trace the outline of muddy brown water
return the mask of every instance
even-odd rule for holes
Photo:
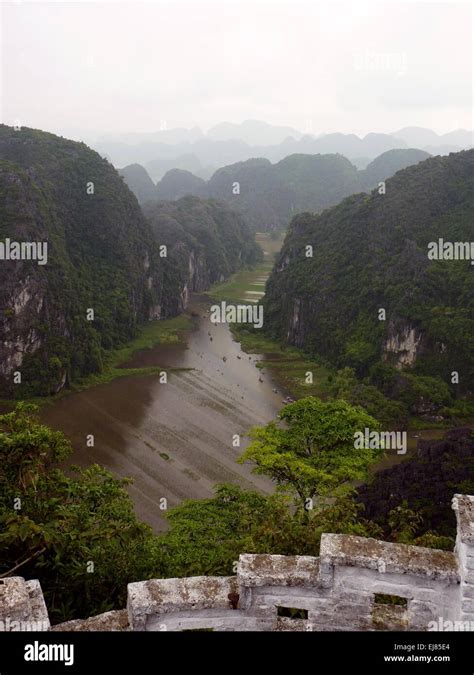
[[[200,499],[212,496],[214,484],[230,482],[266,493],[273,491],[272,483],[263,477],[252,475],[250,466],[237,464],[236,460],[249,442],[243,436],[252,426],[265,424],[276,416],[286,395],[272,379],[270,373],[262,373],[255,365],[263,356],[245,354],[233,339],[227,324],[213,325],[206,312],[210,302],[196,297],[189,309],[199,315],[193,318],[194,328],[187,337],[186,344],[162,345],[137,353],[125,366],[132,367],[159,366],[165,369],[190,369],[168,371],[168,383],[162,384],[158,375],[134,377],[128,376],[59,399],[41,410],[41,417],[47,425],[63,431],[73,444],[74,450],[69,462],[85,467],[95,462],[119,475],[133,477],[134,483],[129,489],[138,517],[160,532],[166,525],[161,499],[165,497],[168,509],[186,499]],[[240,448],[233,445],[233,434],[242,435]],[[94,448],[87,447],[86,438],[91,433],[94,437]]]

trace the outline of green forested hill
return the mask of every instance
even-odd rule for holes
[[[256,158],[226,166],[216,171],[207,183],[186,171],[170,170],[156,186],[157,199],[178,199],[187,193],[203,197],[208,196],[226,201],[231,207],[243,214],[253,229],[259,231],[285,228],[296,213],[306,211],[318,213],[327,208],[336,204],[348,195],[371,189],[400,169],[424,159],[430,155],[421,151],[406,149],[386,152],[375,159],[364,171],[360,171],[345,157],[339,154],[291,154],[275,164],[264,158]],[[128,184],[134,190],[133,181]]]
[[[0,129],[0,240],[48,241],[48,263],[41,267],[34,261],[0,261],[0,378],[3,392],[16,395],[43,394],[58,390],[70,379],[100,370],[103,351],[128,339],[134,334],[137,324],[160,314],[161,276],[150,229],[134,197],[111,164],[84,145],[43,132],[24,128],[18,131],[2,125]],[[22,383],[12,385],[12,373],[21,370]],[[94,321],[87,320],[88,309],[94,310]]]
[[[291,155],[273,165],[267,159],[253,159],[219,169],[208,182],[208,192],[213,197],[222,199],[245,216],[251,226],[258,231],[285,228],[293,215],[302,210],[319,211],[338,202],[344,197],[360,189],[357,170],[343,155]]]
[[[253,235],[242,216],[229,208],[226,204],[212,199],[204,200],[191,195],[175,201],[160,201],[144,205],[144,212],[150,223],[158,245],[164,245],[168,248],[167,257],[163,261],[165,268],[163,297],[165,310],[171,313],[180,311],[184,300],[183,293],[206,290],[212,283],[223,280],[242,266],[251,265],[260,260],[262,253],[254,241]]]
[[[168,171],[155,188],[155,194],[154,199],[167,200],[175,200],[188,195],[192,195],[200,197],[208,197],[208,191],[206,181],[196,176],[189,171],[176,168]]]
[[[409,166],[411,166],[430,157],[430,153],[417,149],[393,149],[383,153],[370,162],[365,169],[359,172],[361,184],[365,190],[370,190],[377,186],[378,182],[386,179],[392,176],[398,171]]]
[[[361,375],[365,375],[384,359],[389,364],[414,367],[417,373],[441,378],[450,385],[452,371],[459,371],[459,384],[452,389],[458,392],[472,390],[474,379],[474,266],[467,260],[437,261],[427,259],[428,243],[442,238],[446,241],[471,242],[474,238],[474,151],[465,151],[444,157],[434,157],[396,173],[386,184],[386,193],[356,194],[318,216],[305,213],[293,219],[282,250],[267,285],[265,300],[265,328],[274,337],[321,355],[338,367],[351,366]],[[386,321],[379,320],[379,309],[386,309]],[[307,245],[312,247],[312,257],[306,257]]]
[[[104,351],[122,344],[134,335],[139,324],[150,319],[172,316],[183,309],[192,263],[190,256],[172,261],[160,258],[157,239],[152,232],[160,229],[161,218],[154,219],[153,229],[147,221],[135,197],[111,164],[86,146],[45,132],[23,128],[18,131],[3,125],[0,129],[0,241],[48,242],[47,265],[38,265],[36,260],[0,260],[0,395],[22,397],[56,392],[72,380],[101,370]],[[196,199],[160,209],[169,227],[166,235],[174,250],[206,251],[206,280],[224,277],[240,265],[253,261],[258,252],[241,216],[218,204],[201,205]],[[20,372],[21,382],[13,383]],[[197,265],[202,264],[201,256],[197,256]]]
[[[140,203],[144,203],[148,201],[156,198],[156,187],[145,168],[139,164],[132,164],[118,170],[118,172],[123,178],[125,182],[135,195]]]

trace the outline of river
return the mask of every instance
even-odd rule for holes
[[[267,372],[262,375],[256,364],[261,356],[246,354],[233,339],[228,324],[211,324],[208,312],[210,302],[205,296],[194,296],[187,311],[192,316],[193,328],[187,337],[186,344],[162,345],[137,353],[125,367],[159,366],[169,370],[167,383],[160,383],[160,376],[125,377],[63,397],[42,408],[41,417],[46,424],[63,431],[73,444],[74,451],[69,463],[87,466],[94,462],[104,466],[120,476],[130,476],[134,481],[129,489],[138,517],[159,531],[166,527],[164,505],[171,507],[186,499],[199,499],[212,496],[214,484],[222,482],[231,482],[268,493],[273,489],[269,480],[252,474],[249,466],[237,464],[236,460],[248,443],[242,436],[254,425],[263,425],[275,417],[280,409],[285,395]],[[241,436],[241,447],[233,447],[234,433]],[[87,447],[87,437],[91,433],[94,437],[94,447]]]

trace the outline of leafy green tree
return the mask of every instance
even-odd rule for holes
[[[355,449],[354,444],[356,432],[364,432],[365,428],[378,431],[379,423],[361,408],[353,406],[343,400],[324,402],[314,397],[307,397],[284,407],[279,416],[280,425],[273,421],[263,427],[253,428],[250,433],[252,441],[238,462],[250,461],[255,464],[254,473],[269,475],[280,487],[293,489],[303,504],[309,499],[347,492],[350,488],[350,482],[366,478],[368,467],[381,455],[381,450],[365,448]]]
[[[167,517],[171,528],[160,538],[161,546],[161,560],[167,576],[210,575],[226,575],[235,573],[234,564],[241,552],[252,552],[253,541],[252,532],[256,525],[266,521],[270,507],[266,497],[255,492],[247,492],[234,485],[221,485],[216,488],[215,498],[186,501],[168,512]]]
[[[359,382],[353,368],[347,367],[337,371],[329,385],[329,391],[332,397],[341,398],[352,404],[363,407],[368,413],[374,417],[386,428],[406,428],[408,413],[408,408],[401,403],[388,398],[375,386],[366,381]]]
[[[422,520],[422,516],[409,508],[407,502],[403,501],[400,505],[391,510],[388,516],[388,524],[391,530],[391,539],[398,543],[409,543],[413,542],[414,536]]]
[[[237,486],[225,484],[217,486],[215,497],[203,500],[189,500],[171,510],[167,516],[170,528],[160,539],[161,564],[165,576],[216,575],[231,575],[236,573],[236,563],[241,553],[259,553],[289,555],[319,555],[320,538],[324,532],[352,534],[363,536],[380,536],[382,528],[361,518],[361,506],[348,496],[334,500],[330,505],[317,506],[313,511],[294,510],[291,496],[279,493],[268,496],[243,490]]]
[[[67,475],[56,465],[71,453],[70,445],[61,432],[53,431],[39,422],[34,406],[20,403],[13,412],[0,416],[0,576],[21,575],[27,578],[40,578],[52,622],[88,616],[124,605],[127,582],[159,575],[157,540],[148,526],[137,522],[131,501],[125,489],[127,481],[118,479],[101,467],[94,465],[84,470],[77,468]]]
[[[325,532],[381,537],[382,525],[363,518],[363,506],[354,501],[347,485],[343,495],[334,489],[330,500],[318,499],[311,509],[295,509],[292,496],[280,491],[268,496],[229,485],[218,486],[214,498],[186,502],[168,512],[169,530],[158,537],[145,525],[137,522],[131,501],[125,490],[127,480],[119,480],[107,471],[95,465],[83,470],[77,468],[67,475],[57,466],[71,452],[70,443],[60,434],[39,423],[34,406],[20,403],[13,412],[0,416],[0,449],[2,460],[0,467],[0,577],[14,574],[40,579],[52,623],[89,616],[125,605],[127,583],[148,578],[234,574],[240,553],[261,553],[291,555],[318,555],[321,535]],[[287,423],[287,431],[293,430],[293,442],[287,440],[287,454],[303,447],[300,461],[321,454],[307,465],[316,472],[318,495],[325,496],[327,490],[362,474],[368,464],[368,457],[351,457],[351,431],[360,423],[373,425],[373,421],[361,411],[341,401],[325,404],[316,399],[307,399],[287,407],[282,417]],[[402,507],[389,515],[389,532],[391,540],[437,547],[448,546],[451,542],[429,531],[419,540],[414,539],[419,517],[412,511]],[[327,478],[333,469],[336,479]]]

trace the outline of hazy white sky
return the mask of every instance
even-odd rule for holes
[[[21,124],[73,136],[125,131],[156,131],[163,120],[169,129],[175,125],[208,127],[220,121],[240,122],[248,118],[292,126],[315,133],[337,131],[365,134],[370,131],[392,131],[407,125],[427,126],[439,132],[472,127],[473,28],[471,3],[439,2],[371,3],[361,0],[340,4],[334,2],[220,3],[104,2],[2,2],[1,87],[2,121],[10,125],[17,119]]]

